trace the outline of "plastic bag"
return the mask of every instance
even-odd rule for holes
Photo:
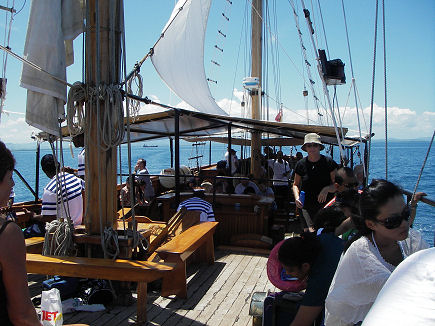
[[[62,326],[63,324],[62,304],[61,302],[59,289],[54,288],[48,291],[42,291],[41,302],[41,322],[43,326]]]

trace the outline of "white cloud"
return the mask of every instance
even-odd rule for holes
[[[435,112],[424,112],[420,113],[408,108],[389,107],[387,116],[388,124],[388,138],[411,139],[423,137],[431,137],[435,127]],[[340,108],[340,113],[342,117],[342,124],[349,129],[348,136],[358,136],[358,119],[355,107],[351,108]],[[384,108],[374,104],[373,111],[373,115],[372,130],[375,134],[375,139],[383,139],[385,132],[385,127]],[[297,109],[283,108],[283,122],[307,124],[307,111],[303,109]],[[240,102],[223,99],[217,102],[225,111],[230,113],[229,106],[231,103],[231,115],[243,116],[244,115],[240,108]],[[363,135],[369,133],[369,128],[370,106],[362,109],[363,115],[360,108],[359,114],[361,129]],[[316,109],[308,109],[308,116],[310,120],[310,124],[319,124],[318,114]],[[323,119],[323,124],[333,126],[331,118],[326,119],[327,114],[322,109]],[[275,116],[276,108],[274,113],[270,114],[272,120]],[[340,120],[336,118],[338,125]]]
[[[0,126],[0,138],[3,142],[10,143],[28,143],[33,142],[31,136],[33,132],[39,132],[39,130],[30,126],[25,122],[25,118],[23,116],[10,113],[10,115],[3,114],[1,117]]]
[[[417,112],[409,108],[388,107],[388,133],[390,138],[409,139],[424,137],[431,137],[435,127],[435,112]],[[28,125],[23,116],[10,113],[10,115],[3,114],[1,118],[0,127],[0,139],[5,142],[10,143],[28,143],[32,142],[31,136],[33,132],[39,132],[39,130]],[[248,99],[244,99],[247,103],[243,108],[241,104],[244,92],[234,89],[233,95],[233,99],[224,98],[217,101],[218,105],[228,113],[233,116],[249,116],[248,107]],[[355,108],[340,108],[343,125],[349,129],[348,136],[358,136],[358,122]],[[384,108],[375,104],[373,110],[373,131],[375,134],[375,139],[382,139],[385,133],[384,124]],[[283,108],[283,122],[298,123],[306,124],[306,110],[295,110]],[[368,133],[369,125],[370,107],[366,107],[362,110],[364,117],[360,114],[361,127],[363,134]],[[146,105],[142,103],[140,107],[140,114],[162,111],[166,109],[152,105]],[[309,108],[308,113],[313,125],[318,123],[318,119],[317,110]],[[181,108],[192,109],[186,102],[180,102],[175,106]],[[155,102],[160,103],[160,99],[154,95],[149,97]],[[276,108],[271,115],[271,120],[275,116]],[[330,118],[328,125],[332,125]],[[325,112],[322,113],[326,116]]]

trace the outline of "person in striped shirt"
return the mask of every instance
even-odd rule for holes
[[[179,211],[182,207],[186,207],[187,210],[195,210],[201,212],[200,217],[200,222],[204,222],[215,221],[214,213],[212,205],[204,199],[205,195],[204,189],[194,189],[194,197],[185,200],[178,205],[177,211]]]
[[[84,181],[72,174],[64,172],[60,172],[56,175],[56,165],[58,164],[51,153],[42,157],[41,162],[42,169],[51,180],[46,186],[42,197],[42,206],[41,215],[32,217],[35,219],[45,222],[49,222],[57,218],[67,218],[67,214],[70,216],[74,226],[81,224],[83,216],[83,205],[82,192],[84,189]]]

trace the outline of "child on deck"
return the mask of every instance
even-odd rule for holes
[[[342,240],[335,236],[333,232],[326,232],[317,236],[312,233],[305,233],[298,237],[294,237],[286,240],[279,249],[278,258],[287,274],[300,280],[306,279],[307,283],[306,291],[295,316],[293,320],[289,320],[290,326],[310,326],[316,321],[321,322],[323,318],[324,302],[332,279],[343,249],[343,244]]]

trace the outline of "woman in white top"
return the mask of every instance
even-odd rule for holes
[[[352,216],[360,235],[353,238],[352,242],[341,258],[327,296],[325,304],[326,308],[325,321],[326,326],[338,326],[359,324],[365,317],[375,300],[379,292],[396,266],[408,256],[415,252],[428,247],[427,243],[422,239],[421,234],[409,227],[410,210],[415,209],[416,204],[412,202],[410,208],[406,205],[400,188],[390,182],[383,180],[375,180],[362,192],[360,200],[360,210],[361,216]]]

